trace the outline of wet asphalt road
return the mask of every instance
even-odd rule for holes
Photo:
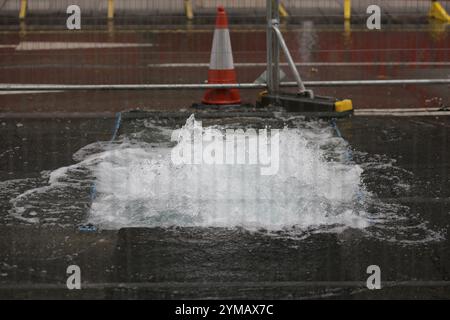
[[[313,234],[302,240],[272,237],[240,230],[182,228],[170,229],[148,228],[126,228],[116,231],[80,232],[77,226],[84,218],[66,211],[68,225],[29,225],[9,216],[11,196],[46,183],[41,178],[41,172],[72,164],[74,152],[92,142],[110,140],[114,124],[113,112],[133,109],[178,110],[200,100],[202,91],[179,92],[67,92],[0,95],[0,181],[7,187],[0,191],[0,298],[260,298],[289,299],[330,298],[343,299],[450,298],[450,292],[450,150],[448,117],[433,118],[355,117],[337,122],[342,134],[355,151],[355,161],[364,163],[369,157],[395,159],[395,165],[407,171],[408,189],[397,188],[395,179],[373,169],[364,178],[364,184],[381,199],[392,200],[409,208],[409,214],[425,220],[443,236],[440,241],[409,244],[364,237],[359,231],[349,229],[340,234],[328,233]],[[102,84],[107,83],[201,83],[206,79],[207,65],[191,66],[192,63],[208,64],[213,28],[181,26],[176,30],[129,30],[105,26],[103,31],[86,30],[76,33],[61,31],[2,31],[0,39],[0,83]],[[283,27],[287,42],[305,80],[397,79],[406,78],[448,78],[450,56],[448,33],[441,25],[431,24],[387,26],[378,32],[368,32],[356,23],[347,31],[343,24],[318,26],[311,22]],[[316,93],[352,99],[356,108],[410,108],[449,106],[449,86],[399,87],[317,89]],[[239,82],[253,82],[264,69],[262,65],[244,67],[243,63],[265,63],[265,36],[263,28],[232,27],[231,38]],[[383,289],[377,292],[365,289],[366,267],[373,264],[380,265],[382,272]],[[80,265],[82,272],[82,291],[66,290],[66,267],[73,264]],[[55,49],[50,46],[59,43],[102,43],[104,48]],[[31,178],[30,183],[11,190],[4,181]],[[30,113],[59,113],[59,118],[30,118]],[[241,93],[245,101],[254,102],[257,91],[246,91]],[[78,118],[65,118],[63,113],[81,112]],[[89,193],[77,201],[89,205]],[[107,47],[132,43],[132,47]],[[103,112],[110,114],[107,118],[100,117]]]
[[[412,187],[407,190],[398,190],[382,174],[365,176],[365,184],[382,199],[394,198],[400,203],[409,206],[411,216],[418,215],[429,222],[432,228],[441,232],[442,241],[407,244],[364,237],[356,230],[349,229],[339,234],[318,233],[301,240],[250,233],[242,229],[228,230],[217,228],[179,228],[171,229],[149,228],[124,228],[118,231],[102,231],[86,233],[77,230],[77,220],[71,226],[29,225],[8,217],[8,199],[2,196],[0,203],[0,298],[278,298],[286,299],[331,298],[395,299],[400,298],[450,298],[450,246],[449,237],[450,213],[450,149],[448,137],[450,129],[447,117],[436,118],[426,117],[414,118],[354,117],[337,122],[343,136],[350,142],[356,155],[382,155],[397,160],[396,165],[413,173],[408,179]],[[36,176],[43,170],[52,170],[73,163],[72,154],[81,147],[93,141],[109,140],[115,119],[3,119],[0,123],[1,140],[0,149],[1,181]],[[383,289],[378,291],[365,289],[366,267],[372,264],[380,265],[382,272]],[[78,264],[82,271],[83,290],[69,291],[65,286],[67,265]],[[356,156],[355,161],[364,161]]]
[[[75,32],[56,30],[35,31],[26,29],[22,31],[2,31],[0,39],[0,83],[79,84],[127,84],[172,83],[202,83],[206,80],[214,26],[200,26],[190,27],[181,24],[175,29],[154,29],[147,27],[135,30],[124,28],[97,30],[88,29]],[[306,20],[299,24],[282,25],[283,32],[295,61],[299,63],[300,72],[304,80],[343,80],[448,78],[450,64],[449,36],[445,25],[433,23],[410,25],[387,24],[380,31],[368,31],[362,23],[354,22],[349,29],[342,24],[317,24],[313,21]],[[85,112],[120,111],[134,109],[179,110],[201,100],[204,91],[188,91],[78,92],[61,92],[18,94],[0,94],[0,112]],[[436,107],[450,104],[448,86],[409,86],[317,88],[315,93],[352,99],[356,108],[397,108]],[[265,69],[265,29],[259,25],[231,25],[231,40],[238,81],[243,83],[255,81]],[[253,104],[259,91],[248,90],[240,92],[244,101]],[[293,80],[287,65],[283,67],[288,82]]]

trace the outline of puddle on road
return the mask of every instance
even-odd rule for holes
[[[351,159],[349,144],[337,136],[328,122],[295,120],[279,131],[279,160],[277,173],[273,175],[261,175],[261,165],[255,164],[186,164],[174,163],[171,157],[174,147],[181,148],[190,147],[195,150],[195,143],[179,136],[178,142],[170,142],[172,130],[158,126],[150,121],[136,120],[134,125],[141,128],[133,133],[123,133],[115,143],[99,142],[86,146],[73,155],[76,164],[43,174],[46,185],[23,191],[11,199],[10,217],[29,223],[54,224],[69,226],[89,222],[105,229],[119,229],[123,227],[210,227],[239,228],[271,235],[301,239],[315,233],[332,232],[354,229],[367,236],[389,241],[412,243],[441,240],[440,234],[430,229],[420,216],[412,215],[409,207],[377,199],[377,184],[364,185],[364,178],[376,174],[381,179],[389,179],[399,193],[408,188],[410,173],[404,172],[386,159],[358,155],[365,162],[358,164]],[[224,135],[232,125],[202,127],[191,116],[183,127],[186,132],[203,134],[211,128]],[[246,148],[246,159],[251,158],[253,150]],[[9,188],[8,182],[1,182],[0,189]],[[209,145],[203,141],[203,150]]]

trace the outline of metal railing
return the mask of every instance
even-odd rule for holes
[[[216,89],[267,89],[268,85],[264,83],[238,83],[234,84],[138,84],[106,85],[69,85],[47,84],[0,84],[0,91],[101,91],[105,90],[110,91],[149,90],[183,90]],[[394,85],[398,86],[411,85],[446,85],[450,84],[450,79],[399,79],[397,80],[347,80],[325,81],[304,81],[303,84],[310,87],[332,87],[355,86],[390,86]],[[298,82],[281,82],[279,86],[289,88],[298,87]]]

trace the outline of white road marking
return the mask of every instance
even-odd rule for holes
[[[53,93],[64,92],[60,90],[55,90],[49,91],[51,90],[44,91],[45,90],[41,91],[0,91],[0,95],[10,95],[27,94],[45,93]]]
[[[62,50],[85,49],[93,49],[116,48],[142,47],[153,47],[153,44],[127,43],[107,43],[91,42],[51,42],[29,41],[25,41],[19,43],[15,48],[16,51],[21,51],[44,50]]]

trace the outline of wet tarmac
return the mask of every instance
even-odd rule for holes
[[[37,224],[17,219],[10,214],[13,204],[10,200],[28,190],[48,185],[48,176],[45,172],[75,163],[72,157],[81,147],[97,141],[109,141],[114,127],[114,118],[82,119],[2,119],[0,123],[1,140],[0,149],[1,176],[0,227],[0,298],[259,298],[304,299],[316,298],[349,299],[448,298],[450,294],[450,246],[449,237],[450,213],[450,148],[448,139],[450,128],[447,117],[390,118],[386,117],[355,117],[338,121],[337,125],[343,137],[350,143],[354,161],[364,169],[363,183],[374,197],[399,209],[403,218],[387,224],[385,229],[375,229],[369,235],[359,229],[347,228],[341,232],[313,232],[299,239],[280,233],[255,232],[240,228],[210,228],[188,227],[154,228],[121,228],[117,230],[79,231],[78,226],[86,220],[91,200],[88,188],[81,197],[74,188],[75,197],[56,198],[41,196],[42,208],[64,208],[57,220],[43,219]],[[379,265],[382,271],[382,290],[368,290],[365,286],[367,265]],[[66,287],[66,268],[73,264],[80,266],[82,273],[82,290],[69,291]],[[119,134],[136,131],[137,122],[125,121]],[[164,127],[174,128],[181,120],[160,121]],[[227,121],[243,123],[256,121],[249,118]],[[150,133],[150,139],[160,139]],[[262,123],[269,120],[255,119]]]
[[[87,29],[76,32],[57,30],[41,30],[3,31],[0,40],[0,79],[1,83],[44,84],[138,84],[161,83],[202,83],[206,80],[213,33],[213,26],[197,26],[190,28],[179,24],[176,29],[153,29],[146,27],[134,30],[122,27],[100,30]],[[342,24],[317,24],[313,21],[306,20],[299,24],[281,25],[288,45],[304,80],[346,80],[448,78],[450,55],[447,25],[434,22],[413,25],[405,24],[388,24],[378,31],[368,31],[362,23],[354,22],[349,28]],[[203,91],[134,91],[130,92],[47,92],[20,94],[0,93],[1,112],[112,112],[135,109],[176,110],[188,107],[202,98]],[[449,106],[449,85],[427,86],[407,86],[316,88],[317,94],[327,95],[353,99],[355,108],[411,108]],[[259,25],[231,25],[231,39],[238,80],[243,83],[255,81],[265,69],[265,29]],[[244,102],[254,103],[258,91],[249,90],[241,92]],[[282,65],[288,82],[293,79],[286,65]]]

